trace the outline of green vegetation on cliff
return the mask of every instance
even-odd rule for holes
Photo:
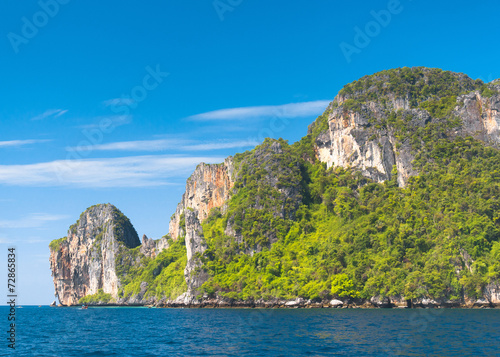
[[[79,302],[81,304],[92,304],[90,305],[97,304],[105,304],[113,302],[112,299],[112,295],[110,294],[104,293],[103,289],[99,289],[97,293],[92,295],[88,295],[80,299]]]
[[[239,299],[250,299],[278,297],[316,299],[336,296],[368,298],[375,295],[390,296],[401,295],[409,298],[426,297],[458,299],[464,292],[471,297],[479,296],[486,283],[500,278],[500,152],[470,138],[453,140],[438,140],[416,162],[422,174],[411,179],[407,188],[399,188],[393,180],[382,184],[370,182],[358,173],[339,168],[327,170],[319,161],[312,165],[288,154],[303,170],[296,173],[306,186],[303,203],[293,218],[286,218],[280,222],[282,229],[275,230],[278,241],[271,246],[263,245],[261,250],[252,256],[237,250],[245,248],[223,234],[228,217],[241,203],[237,195],[230,201],[228,214],[224,216],[216,212],[204,222],[204,230],[209,248],[205,265],[212,277],[203,287],[204,292]],[[265,239],[267,228],[259,230],[270,222],[269,215],[252,215],[248,223],[241,225],[240,232],[244,239],[254,242]],[[248,192],[254,191],[250,175],[247,179]],[[246,186],[238,190],[238,195],[245,195]]]
[[[116,271],[121,283],[121,287],[118,294],[120,298],[124,297],[129,298],[141,294],[143,298],[155,297],[160,299],[164,297],[168,299],[173,299],[180,295],[188,289],[184,277],[184,269],[187,262],[186,249],[184,240],[181,236],[177,241],[170,241],[170,247],[162,251],[158,256],[153,259],[144,256],[140,251],[140,247],[129,249],[122,245],[116,258]]]
[[[241,300],[282,298],[289,299],[300,297],[313,300],[336,298],[366,299],[375,296],[401,296],[407,298],[461,299],[481,297],[486,284],[500,281],[500,150],[475,139],[457,134],[463,124],[456,111],[458,96],[475,91],[488,98],[498,94],[497,86],[459,74],[435,69],[417,67],[383,71],[346,85],[327,109],[309,128],[309,134],[291,146],[284,140],[267,139],[254,149],[234,156],[234,192],[224,208],[214,208],[202,223],[203,235],[207,248],[203,254],[195,253],[208,277],[198,293]],[[390,132],[397,157],[399,148],[404,144],[414,158],[412,166],[419,174],[410,178],[404,188],[398,186],[396,165],[392,168],[391,179],[381,183],[373,182],[354,169],[330,168],[316,158],[316,139],[327,131],[329,115],[343,111],[364,113],[368,141]],[[113,216],[117,224],[114,232],[119,244],[116,260],[116,271],[120,282],[118,299],[174,299],[187,290],[184,272],[187,261],[184,235],[176,241],[169,240],[169,247],[153,259],[143,256],[139,248],[127,248],[121,238],[124,234],[120,228],[130,224],[119,212]],[[183,212],[179,218],[180,230],[186,234],[186,218]],[[106,297],[99,293],[85,301],[97,302]],[[63,239],[51,242],[51,250],[58,250]],[[399,98],[414,110],[400,110]],[[366,109],[368,104],[378,109],[371,112]]]
[[[360,105],[372,101],[377,101],[385,104],[388,101],[393,97],[398,98],[408,99],[412,108],[416,108],[424,102],[428,100],[438,100],[445,97],[455,97],[475,90],[484,91],[494,91],[480,80],[474,80],[464,74],[446,71],[436,68],[414,67],[410,68],[404,67],[395,69],[381,71],[373,75],[365,76],[358,80],[344,86],[339,95],[347,100],[347,109],[355,110],[360,108]]]
[[[407,113],[386,106],[385,120],[372,122],[374,130],[383,128],[394,132],[399,144],[409,142],[416,157],[413,165],[421,174],[410,179],[406,188],[400,188],[395,180],[397,170],[393,169],[392,180],[376,184],[353,170],[338,168],[328,169],[314,158],[314,139],[328,128],[328,115],[339,105],[336,101],[310,126],[308,135],[292,146],[281,140],[268,140],[252,151],[237,155],[236,193],[229,202],[226,215],[215,209],[202,226],[208,247],[203,262],[211,277],[202,287],[204,293],[238,299],[296,298],[319,299],[335,297],[368,298],[375,295],[459,299],[464,296],[479,297],[485,285],[500,279],[500,152],[472,138],[455,138],[447,133],[461,125],[460,119],[452,115],[457,96],[476,90],[491,95],[498,93],[494,88],[461,74],[426,68],[404,68],[377,73],[347,85],[339,94],[344,97],[343,109],[356,111],[371,100],[384,105],[391,98],[409,99],[411,107],[426,110],[433,119],[431,123],[415,124],[415,118]],[[283,191],[282,181],[297,190]],[[227,236],[228,225],[236,232],[236,236]],[[278,143],[283,154],[274,153]],[[268,177],[276,177],[277,184]],[[258,157],[270,157],[267,161]]]
[[[62,243],[67,241],[67,237],[61,237],[63,238],[56,239],[50,242],[49,245],[50,250],[55,252],[59,250],[60,250],[61,245]]]

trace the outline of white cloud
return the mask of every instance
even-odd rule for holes
[[[38,236],[31,236],[19,235],[20,229],[18,228],[26,228],[26,225],[22,227],[15,227],[16,232],[8,237],[4,236],[0,236],[0,244],[7,244],[18,245],[18,244],[22,245],[26,243],[31,244],[35,244],[42,243],[45,245],[48,243],[46,238],[44,239]],[[23,220],[29,219],[29,217],[10,221],[8,221],[14,223],[19,222]],[[39,257],[46,257],[46,254],[40,254]],[[64,216],[64,219],[70,218],[68,216]],[[31,232],[33,227],[27,227],[31,229]],[[33,255],[36,256],[38,255]]]
[[[36,228],[41,227],[45,223],[51,221],[56,221],[68,218],[68,216],[64,215],[55,215],[39,213],[35,213],[28,216],[17,219],[11,220],[0,220],[0,228]]]
[[[79,147],[78,150],[82,150],[111,151],[161,151],[169,148],[173,148],[186,143],[186,140],[168,139],[160,139],[156,140],[128,141],[110,143],[106,144],[102,144],[91,146]],[[72,148],[74,150],[78,148]]]
[[[102,127],[105,127],[107,131],[111,131],[115,128],[132,122],[132,115],[115,115],[113,116],[107,116],[97,117],[98,122],[90,124],[87,124],[79,126],[80,129],[97,129],[102,130]]]
[[[0,237],[0,244],[11,244],[13,243],[12,239],[9,239],[4,237]]]
[[[54,117],[58,117],[63,115],[69,111],[67,110],[61,110],[56,114],[55,113]]]
[[[0,141],[0,148],[5,147],[15,147],[33,144],[42,143],[47,142],[52,140],[12,140],[10,141]]]
[[[188,119],[201,121],[220,120],[239,120],[255,118],[266,118],[270,117],[287,118],[291,118],[302,117],[321,114],[326,108],[331,101],[321,100],[319,101],[314,101],[273,106],[260,106],[236,108],[224,109],[198,114],[190,117]]]
[[[48,110],[43,113],[32,118],[30,119],[34,121],[38,120],[42,120],[49,117],[53,117],[55,118],[60,116],[68,112],[68,110],[58,109],[50,109],[52,110]]]
[[[168,178],[185,176],[191,173],[199,162],[213,163],[222,162],[224,157],[210,157],[165,155],[149,156],[140,156],[99,159],[64,160],[24,165],[0,165],[0,184],[20,186],[64,186],[89,188],[112,187],[141,187],[165,185],[169,184]]]
[[[247,141],[240,141],[228,142],[220,141],[222,142],[201,143],[183,147],[183,150],[190,151],[207,151],[223,149],[253,147],[261,143],[256,141],[251,140]]]
[[[158,139],[156,140],[128,141],[96,145],[67,148],[68,151],[73,151],[77,150],[86,151],[146,151],[150,152],[167,150],[168,149],[174,149],[180,151],[208,151],[224,149],[249,147],[258,145],[259,143],[255,141],[229,141],[207,142],[196,142],[188,140],[174,139]]]

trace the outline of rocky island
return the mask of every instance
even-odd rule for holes
[[[62,305],[90,304],[213,307],[319,307],[332,306],[397,307],[493,307],[500,305],[500,80],[484,83],[459,73],[421,67],[385,70],[346,85],[316,121],[310,125],[306,136],[292,145],[283,140],[267,139],[253,150],[230,157],[218,165],[200,164],[187,181],[185,193],[170,220],[168,234],[156,241],[143,236],[142,242],[128,218],[110,203],[89,207],[69,229],[66,237],[50,242],[50,262],[56,295]]]

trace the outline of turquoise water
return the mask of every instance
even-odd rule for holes
[[[17,310],[17,338],[15,355],[20,356],[336,356],[500,356],[500,309],[482,310],[441,309],[411,310],[389,309],[303,309],[281,310],[239,309],[159,309],[137,308],[91,308],[84,310],[75,308],[25,307]],[[0,317],[0,321],[4,321],[1,354],[8,355],[12,353],[7,347],[7,307],[1,307],[0,312],[5,318]]]

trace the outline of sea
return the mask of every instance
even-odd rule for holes
[[[1,335],[0,355],[29,356],[261,356],[500,356],[500,309],[256,309],[184,309],[109,307],[90,307],[86,310],[76,307],[25,306],[16,310],[15,349],[8,347],[9,307],[0,307]]]

